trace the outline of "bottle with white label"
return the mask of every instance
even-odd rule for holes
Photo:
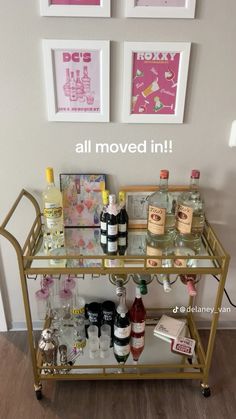
[[[204,209],[204,204],[203,200],[200,195],[199,186],[200,170],[192,170],[191,174],[189,191],[181,193],[177,201],[176,216],[176,227],[178,234],[177,233],[176,244],[177,246],[190,248],[194,250],[195,252],[199,252],[201,247],[201,238],[203,231],[205,222]]]
[[[112,194],[110,195],[109,196],[109,204],[107,208],[106,227],[107,225],[107,254],[111,255],[115,255],[117,254],[118,246],[118,211],[116,203],[116,196]]]
[[[126,195],[124,191],[120,191],[119,194],[119,203],[118,224],[118,250],[120,255],[124,255],[128,245],[128,215],[126,210],[125,203]]]
[[[130,341],[131,325],[130,323],[128,309],[126,305],[126,289],[123,287],[119,302],[119,304],[116,309],[114,327],[114,355],[118,363],[125,363],[128,358],[130,351]]]
[[[107,208],[109,200],[109,191],[107,190],[103,190],[102,193],[102,197],[103,207],[100,216],[100,243],[102,248],[105,254],[107,251]]]
[[[168,192],[168,186],[169,170],[160,170],[160,179],[159,190],[154,193],[149,197],[148,202],[148,224],[147,228],[148,236],[152,238],[157,239],[161,236],[166,234],[170,236],[175,236],[175,208]]]
[[[140,288],[138,285],[136,288],[136,294],[134,302],[129,312],[130,316],[131,326],[131,338],[130,342],[131,350],[134,362],[138,362],[140,356],[143,351],[144,347],[145,324],[146,312],[141,296]]]
[[[59,189],[55,187],[53,169],[50,167],[46,169],[46,175],[47,185],[46,189],[42,193],[43,204],[44,224],[44,247],[46,251],[57,249],[64,246],[64,231],[63,218],[62,199],[62,195]]]

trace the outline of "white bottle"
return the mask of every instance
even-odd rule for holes
[[[55,187],[53,169],[49,167],[46,170],[46,175],[47,185],[46,189],[42,193],[43,204],[44,224],[44,246],[46,250],[56,249],[64,246],[64,233],[63,218],[62,199],[62,195],[59,189]]]

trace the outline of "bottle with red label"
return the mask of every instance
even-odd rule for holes
[[[185,247],[193,249],[195,252],[199,252],[201,247],[201,236],[203,232],[205,220],[204,211],[204,204],[203,200],[200,195],[199,188],[200,170],[192,170],[191,175],[190,182],[189,191],[181,193],[177,201],[176,216],[176,227],[178,234],[176,240],[177,246]]]
[[[141,296],[140,287],[136,286],[136,294],[134,302],[129,312],[131,325],[131,331],[130,348],[133,358],[134,362],[138,362],[140,356],[143,351],[144,347],[145,326],[146,312]]]

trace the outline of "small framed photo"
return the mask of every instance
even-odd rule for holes
[[[183,123],[185,99],[191,43],[183,43],[129,42],[125,42],[124,47],[124,77],[123,122],[132,123]]]
[[[136,185],[134,186],[122,186],[121,190],[126,192],[126,208],[129,218],[129,228],[140,229],[146,229],[147,225],[148,213],[148,200],[151,194],[159,190],[159,186],[155,186],[151,185],[143,186]],[[168,189],[169,193],[170,205],[173,209],[173,212],[175,212],[175,207],[178,197],[181,192],[189,190],[189,186],[177,185],[169,185]],[[144,230],[144,234],[146,233]]]
[[[42,16],[57,16],[80,17],[110,17],[110,0],[40,0],[40,10]]]
[[[194,18],[195,12],[196,0],[126,0],[126,17],[145,18]]]
[[[43,44],[45,75],[48,115],[49,121],[96,122],[109,122],[109,41],[44,40]]]
[[[100,213],[102,205],[102,200],[101,191],[105,189],[105,174],[60,174],[60,184],[62,193],[63,201],[64,225],[66,227],[93,227],[100,226]]]

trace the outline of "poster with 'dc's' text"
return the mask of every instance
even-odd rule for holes
[[[57,112],[96,113],[100,113],[101,109],[100,84],[100,50],[87,50],[55,49],[54,54],[55,80],[56,94]]]

